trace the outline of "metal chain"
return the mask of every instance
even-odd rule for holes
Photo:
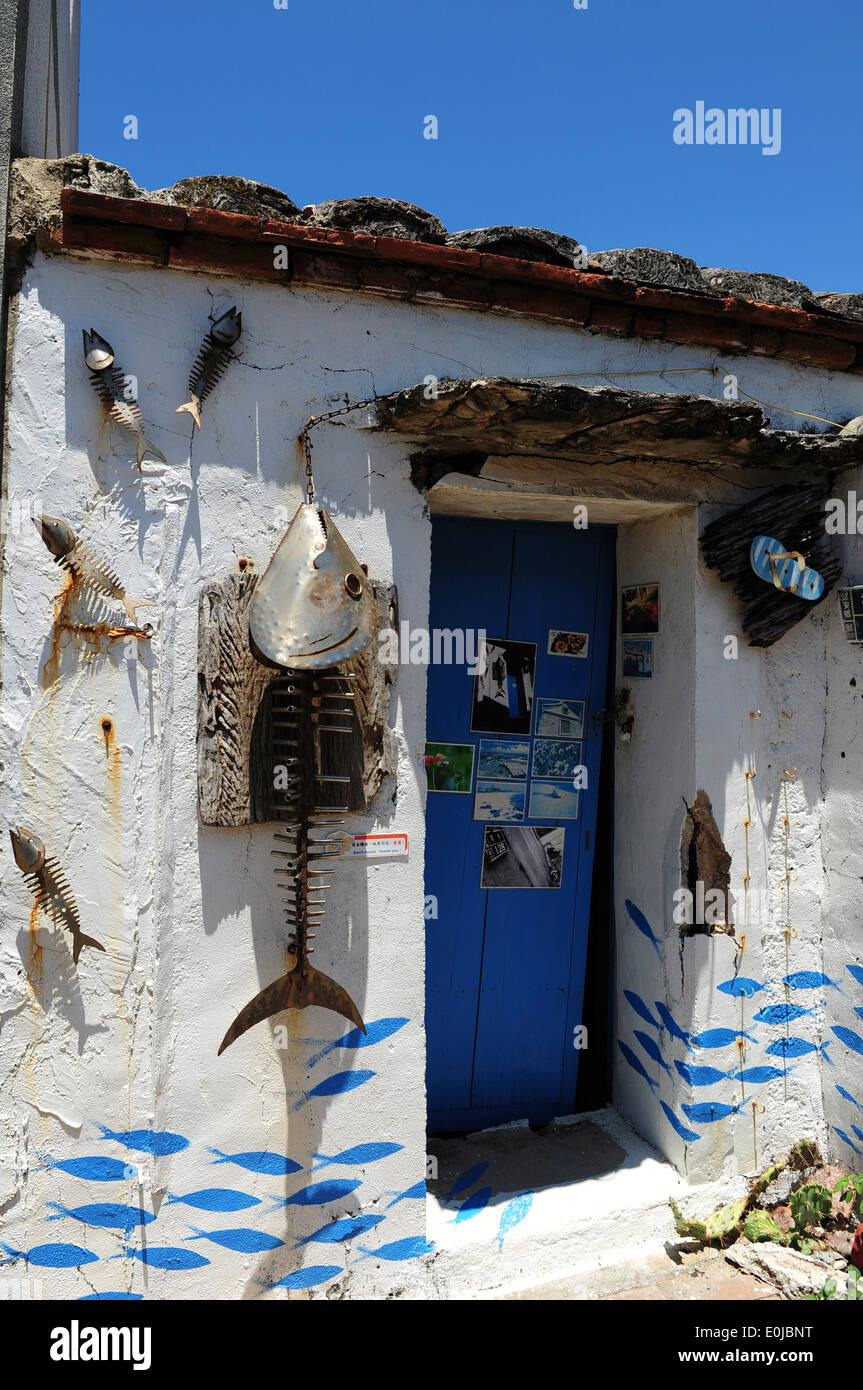
[[[374,397],[356,402],[349,402],[343,406],[318,416],[310,416],[299,436],[302,444],[305,460],[306,493],[308,505],[314,505],[315,488],[312,467],[312,444],[310,434],[311,429],[323,421],[327,421],[352,411],[374,403],[378,397]]]

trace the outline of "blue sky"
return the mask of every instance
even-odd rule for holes
[[[705,265],[774,271],[823,289],[863,291],[860,238],[863,109],[859,98],[863,7],[860,0],[593,0],[577,11],[572,0],[364,0],[288,0],[288,9],[276,9],[272,0],[146,0],[143,5],[117,5],[116,0],[83,0],[80,149],[125,166],[143,187],[159,188],[191,174],[237,173],[280,187],[300,204],[369,192],[401,198],[434,211],[450,230],[501,223],[543,226],[575,236],[590,250],[643,245],[675,250]],[[781,108],[781,150],[774,157],[751,145],[678,145],[673,140],[674,111],[701,102],[716,108]],[[437,116],[438,140],[423,139],[424,117]],[[137,116],[138,139],[124,139],[124,117]]]

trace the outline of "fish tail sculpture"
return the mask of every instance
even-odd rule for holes
[[[315,1005],[332,1010],[366,1032],[359,1010],[344,988],[310,963],[316,931],[323,921],[335,868],[324,861],[340,857],[339,843],[327,837],[344,822],[348,776],[329,775],[322,770],[320,734],[351,734],[356,696],[350,685],[356,678],[333,668],[367,647],[374,634],[374,607],[370,584],[328,514],[309,504],[299,509],[254,594],[250,607],[250,635],[253,652],[264,660],[284,668],[284,675],[273,680],[273,751],[285,769],[283,800],[272,814],[283,822],[275,835],[276,874],[283,878],[285,915],[296,960],[293,969],[260,992],[239,1014],[221,1042],[219,1054],[254,1024],[283,1010]]]
[[[71,574],[84,587],[102,597],[108,597],[121,603],[132,623],[137,624],[137,608],[143,606],[156,606],[154,601],[128,595],[114,571],[83,542],[82,543],[65,521],[42,513],[33,518],[45,544],[56,562]]]
[[[176,409],[175,413],[190,413],[197,429],[201,428],[200,408],[203,402],[217,384],[234,357],[231,348],[239,339],[242,329],[242,316],[234,306],[214,321],[204,338],[191,370],[188,383],[190,399]]]
[[[47,857],[45,845],[38,836],[19,825],[10,832],[15,861],[34,893],[37,909],[48,911],[54,923],[64,927],[71,932],[73,940],[73,960],[77,964],[81,949],[87,945],[101,951],[106,950],[102,944],[82,931],[77,907],[64,872],[56,859]]]
[[[111,419],[136,437],[136,462],[140,471],[144,457],[148,454],[166,464],[167,458],[145,435],[143,418],[138,402],[130,391],[128,381],[116,363],[114,351],[110,344],[91,328],[90,333],[83,329],[84,355],[94,388]]]

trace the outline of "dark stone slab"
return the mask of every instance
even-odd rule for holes
[[[541,228],[509,226],[505,225],[463,230],[447,236],[447,244],[457,248],[468,249],[524,260],[570,268],[586,268],[583,264],[586,258],[585,248],[573,238]]]
[[[591,260],[597,262],[606,272],[621,278],[682,290],[709,294],[710,289],[695,261],[672,252],[650,248],[639,247],[591,252]]]
[[[446,229],[437,217],[416,205],[392,199],[365,195],[346,199],[325,201],[304,210],[311,225],[349,231],[363,235],[390,237],[428,243],[445,243],[447,234]]]
[[[817,306],[812,292],[809,287],[795,280],[768,273],[750,272],[731,269],[703,267],[701,273],[710,287],[720,294],[758,302],[811,310]]]
[[[283,192],[270,186],[240,177],[216,175],[181,179],[170,187],[154,191],[147,195],[154,200],[182,206],[196,206],[244,214],[256,217],[290,222],[302,220],[299,207]]]

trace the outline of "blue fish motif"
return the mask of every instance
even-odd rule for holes
[[[703,1137],[687,1127],[677,1118],[672,1110],[663,1100],[659,1102],[669,1122],[681,1138],[686,1142],[694,1142]]]
[[[141,1301],[143,1298],[143,1294],[123,1291],[105,1291],[107,1292],[94,1293],[79,1297],[76,1301]]]
[[[777,1025],[792,1022],[804,1016],[811,1015],[816,1012],[816,1008],[806,1008],[792,1004],[781,1003],[764,1008],[753,1016],[755,1022]]]
[[[860,1055],[863,1055],[863,1038],[858,1034],[852,1030],[840,1025],[831,1025],[832,1031],[846,1046]]]
[[[213,1164],[232,1163],[248,1171],[274,1176],[285,1176],[302,1170],[302,1165],[287,1157],[268,1151],[254,1151],[228,1154],[211,1147],[208,1152],[218,1155]]]
[[[52,1243],[37,1245],[28,1252],[17,1250],[7,1244],[0,1242],[0,1247],[8,1253],[11,1259],[0,1263],[5,1264],[22,1258],[30,1264],[50,1268],[70,1268],[97,1261],[99,1256],[87,1249],[74,1244],[64,1243]]]
[[[784,1069],[771,1066],[755,1066],[736,1073],[732,1072],[728,1076],[736,1077],[744,1084],[763,1084],[787,1076],[791,1069]]]
[[[689,1051],[693,1051],[690,1035],[682,1030],[677,1024],[667,1007],[659,1001],[655,1001],[655,1006],[663,1023],[664,1028],[668,1031],[672,1038],[676,1038],[683,1043]]]
[[[297,1110],[313,1098],[322,1097],[327,1097],[348,1092],[357,1088],[372,1079],[377,1074],[370,1070],[357,1069],[337,1073],[327,1078],[309,1091],[303,1094],[302,1098],[294,1104],[293,1109]]]
[[[863,1130],[856,1125],[852,1124],[851,1127],[857,1137],[863,1140]]]
[[[827,1052],[830,1042],[825,1042],[821,1045],[805,1039],[794,1037],[783,1037],[773,1041],[765,1050],[768,1055],[786,1058],[800,1058],[815,1052],[820,1052],[823,1056],[825,1061],[832,1065],[833,1063]]]
[[[166,1198],[167,1204],[181,1203],[200,1210],[223,1213],[237,1211],[259,1204],[261,1199],[246,1193],[229,1189],[209,1188],[182,1195],[167,1193]]]
[[[380,1141],[356,1145],[332,1156],[316,1153],[313,1157],[319,1161],[313,1167],[312,1171],[331,1164],[337,1164],[345,1166],[361,1165],[380,1160],[402,1150],[403,1146],[399,1144],[385,1141]]]
[[[205,1239],[225,1248],[241,1253],[258,1253],[274,1249],[284,1245],[282,1240],[267,1233],[248,1228],[225,1229],[208,1232],[196,1227],[192,1226],[193,1235],[185,1238],[186,1240]]]
[[[280,1205],[293,1205],[308,1206],[323,1205],[340,1200],[362,1186],[362,1179],[345,1179],[312,1183],[284,1199],[280,1199]]]
[[[673,1075],[671,1068],[665,1061],[657,1044],[654,1039],[640,1030],[634,1030],[634,1035],[649,1058],[665,1070],[669,1075]]]
[[[854,1011],[861,1017],[863,1017],[863,1006],[855,1006]]]
[[[165,1246],[147,1246],[140,1249],[126,1247],[123,1253],[128,1257],[132,1257],[149,1266],[168,1271],[184,1271],[209,1265],[211,1261],[197,1252],[181,1248]],[[110,1258],[122,1258],[121,1254]]]
[[[712,1049],[724,1047],[743,1038],[747,1039],[753,1042],[758,1042],[757,1038],[745,1031],[740,1031],[728,1028],[713,1028],[693,1036],[692,1041],[696,1048],[707,1049]]]
[[[649,1008],[640,995],[633,991],[625,989],[623,992],[625,997],[633,1009],[642,1019],[659,1032],[662,1032],[662,1026],[654,1017]]]
[[[344,1273],[343,1269],[338,1266],[315,1265],[299,1269],[268,1285],[268,1289],[286,1288],[296,1290],[311,1288],[328,1281]]]
[[[713,1085],[728,1078],[729,1073],[716,1068],[696,1066],[675,1060],[674,1066],[687,1083],[694,1087]]]
[[[89,1204],[73,1208],[68,1208],[54,1201],[49,1201],[45,1204],[57,1214],[46,1217],[46,1221],[55,1221],[66,1217],[70,1217],[90,1225],[108,1228],[117,1227],[126,1233],[138,1225],[144,1226],[156,1219],[154,1214],[137,1207],[116,1203],[101,1203]]]
[[[71,1176],[89,1181],[102,1182],[129,1180],[136,1177],[136,1166],[105,1156],[91,1156],[62,1160],[47,1156],[43,1156],[43,1167],[47,1169],[58,1169]]]
[[[471,1167],[460,1175],[443,1200],[444,1205],[474,1185],[485,1172],[488,1167],[488,1162],[482,1162]]]
[[[852,976],[859,984],[863,985],[863,966],[855,964],[847,964],[846,968]]]
[[[402,1261],[419,1257],[432,1253],[436,1247],[423,1236],[408,1237],[385,1244],[373,1250],[363,1246],[356,1247],[364,1258],[379,1258],[389,1261]]]
[[[526,1218],[532,1205],[534,1196],[533,1192],[526,1192],[517,1195],[506,1204],[502,1211],[498,1231],[494,1239],[498,1242],[498,1250],[502,1252],[504,1238],[512,1229]]]
[[[336,1243],[349,1240],[368,1231],[387,1218],[372,1214],[344,1218],[330,1223],[296,1242],[294,1249],[311,1242],[326,1243]]]
[[[841,1096],[859,1109],[863,1110],[863,1106],[845,1089],[841,1086],[835,1083],[835,1088],[840,1095]]]
[[[390,1017],[368,1023],[365,1036],[359,1028],[354,1028],[339,1039],[329,1043],[309,1061],[309,1067],[313,1066],[335,1049],[353,1049],[369,1046],[384,1040],[398,1031],[410,1021],[406,1017]]]
[[[165,1156],[183,1151],[189,1147],[189,1140],[177,1134],[167,1131],[157,1132],[151,1129],[140,1129],[124,1132],[114,1132],[103,1125],[99,1124],[103,1137],[111,1139],[130,1149],[151,1154],[155,1156]]]
[[[782,983],[792,989],[808,989],[826,986],[832,987],[841,993],[844,993],[838,983],[821,972],[806,970],[802,970],[783,977]]]
[[[716,989],[733,997],[741,997],[750,998],[765,988],[763,984],[751,978],[740,976],[736,976],[717,985]]]
[[[654,948],[660,960],[662,959],[660,940],[655,936],[649,923],[639,908],[631,900],[625,899],[625,907],[630,918],[640,933],[646,937]]]
[[[652,1090],[658,1090],[659,1084],[655,1079],[649,1076],[638,1058],[626,1044],[618,1039],[618,1046],[622,1054],[630,1067],[645,1080],[647,1081]]]
[[[491,1186],[486,1186],[476,1191],[466,1198],[459,1208],[458,1212],[451,1224],[460,1223],[477,1215],[486,1207],[491,1196]]]
[[[422,1179],[407,1189],[400,1193],[395,1195],[392,1201],[387,1204],[387,1210],[404,1200],[425,1200],[427,1193],[426,1184],[426,1180]]]
[[[734,1105],[717,1102],[704,1102],[693,1105],[681,1104],[681,1108],[690,1121],[704,1123],[712,1123],[737,1113],[749,1102],[742,1101]]]
[[[834,1126],[834,1130],[840,1137],[858,1156],[861,1152],[845,1132],[838,1127]]]

